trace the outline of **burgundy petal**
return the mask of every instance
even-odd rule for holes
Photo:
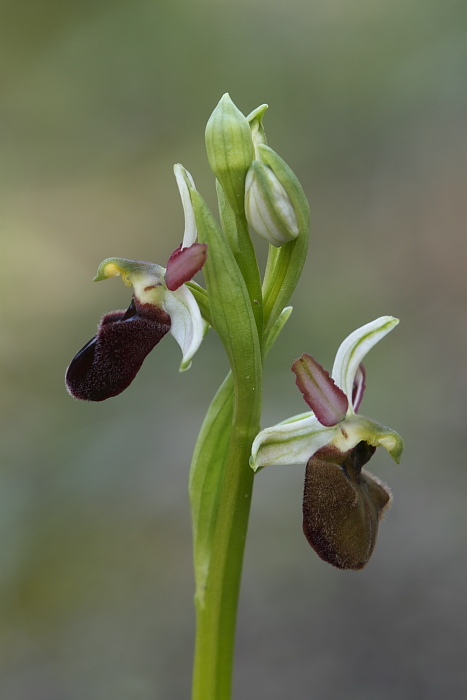
[[[354,379],[352,393],[352,403],[354,411],[358,412],[364,393],[366,385],[366,372],[363,365],[361,363],[358,368]]]
[[[295,360],[292,366],[292,370],[296,375],[296,383],[303,395],[304,399],[313,411],[321,424],[327,427],[334,426],[345,418],[348,407],[348,401],[346,395],[334,382],[327,371],[311,356],[304,353],[299,359]]]
[[[187,281],[191,280],[196,273],[202,268],[206,260],[207,254],[207,244],[195,243],[191,246],[183,249],[180,247],[173,252],[168,261],[165,277],[166,286],[170,291],[174,291]]]
[[[127,311],[116,311],[105,315],[99,325],[97,335],[86,344],[74,357],[67,370],[65,379],[67,388],[70,394],[78,399],[90,401],[101,401],[119,394],[132,382],[147,355],[170,329],[171,319],[162,309],[149,305],[137,305],[132,301]]]

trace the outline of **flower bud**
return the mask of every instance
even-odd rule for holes
[[[245,211],[248,223],[255,232],[274,246],[278,247],[297,238],[299,231],[297,217],[291,201],[283,185],[271,168],[256,159],[251,165],[246,178]]]
[[[208,121],[206,129],[206,146],[209,163],[212,170],[222,187],[234,212],[243,216],[244,210],[245,182],[246,175],[254,157],[254,150],[249,123],[245,117],[238,109],[226,93],[222,98]]]

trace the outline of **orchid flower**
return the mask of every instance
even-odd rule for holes
[[[121,276],[126,286],[133,286],[133,297],[127,310],[115,311],[104,315],[99,324],[97,333],[74,357],[67,370],[65,379],[68,392],[77,399],[92,401],[101,401],[119,394],[132,382],[146,357],[167,333],[171,333],[182,350],[181,372],[187,369],[205,334],[206,327],[194,296],[185,284],[202,268],[207,256],[207,245],[197,243],[197,231],[188,188],[194,186],[191,176],[180,164],[174,168],[185,214],[185,230],[182,244],[170,257],[166,269],[153,263],[116,258],[108,258],[100,264],[94,281],[99,281],[115,276]]]
[[[361,469],[379,446],[383,446],[398,464],[403,448],[403,441],[395,431],[357,413],[364,391],[365,375],[361,362],[369,350],[399,323],[398,319],[386,315],[358,329],[345,339],[337,352],[331,376],[309,355],[302,355],[292,366],[298,387],[312,411],[298,415],[260,432],[254,440],[250,462],[254,472],[265,465],[307,463],[303,509],[305,534],[309,542],[321,558],[340,568],[360,569],[365,566],[374,548],[379,520],[390,499],[390,493],[381,482]]]

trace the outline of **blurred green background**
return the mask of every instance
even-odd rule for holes
[[[212,206],[215,190],[204,152],[204,123],[226,90],[245,114],[265,101],[270,105],[265,122],[270,145],[288,161],[303,183],[312,208],[312,245],[303,278],[293,300],[295,311],[267,363],[263,426],[305,410],[290,370],[291,361],[306,350],[329,368],[339,343],[350,331],[384,313],[401,317],[401,325],[367,358],[368,387],[362,411],[401,432],[407,443],[401,467],[380,450],[371,469],[392,486],[395,502],[381,529],[375,554],[364,573],[342,573],[319,561],[300,533],[303,466],[265,469],[257,476],[240,605],[235,698],[346,700],[434,700],[463,697],[467,690],[467,586],[466,355],[467,5],[464,0],[236,0],[132,0],[2,0],[0,7],[0,121],[2,426],[0,488],[0,697],[4,700],[181,700],[189,697],[194,622],[191,546],[187,480],[191,451],[206,408],[227,367],[219,343],[211,332],[187,374],[178,375],[179,349],[170,337],[149,357],[133,385],[122,396],[97,405],[76,403],[64,391],[63,375],[70,358],[92,336],[101,313],[128,306],[128,290],[116,280],[94,286],[91,280],[100,261],[108,255],[165,262],[182,237],[183,216],[171,165],[182,161]]]

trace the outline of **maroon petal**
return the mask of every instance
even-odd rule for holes
[[[334,426],[345,418],[348,407],[348,401],[346,395],[335,383],[324,368],[311,356],[304,353],[299,359],[295,360],[292,366],[292,370],[296,375],[296,383],[303,395],[304,399],[313,411],[321,424],[327,427]]]
[[[363,365],[361,363],[358,368],[354,379],[352,393],[352,403],[354,411],[358,412],[364,393],[366,385],[366,372]]]
[[[191,280],[196,273],[202,268],[206,260],[207,254],[207,244],[194,243],[192,246],[185,248],[179,248],[173,252],[168,261],[165,277],[166,286],[170,291],[174,291],[187,281]]]
[[[99,325],[97,335],[84,346],[73,359],[67,370],[65,379],[68,392],[77,399],[91,401],[101,401],[119,394],[132,382],[147,355],[170,329],[170,317],[161,309],[148,305],[136,305],[132,301],[127,311],[116,311],[105,315]]]

